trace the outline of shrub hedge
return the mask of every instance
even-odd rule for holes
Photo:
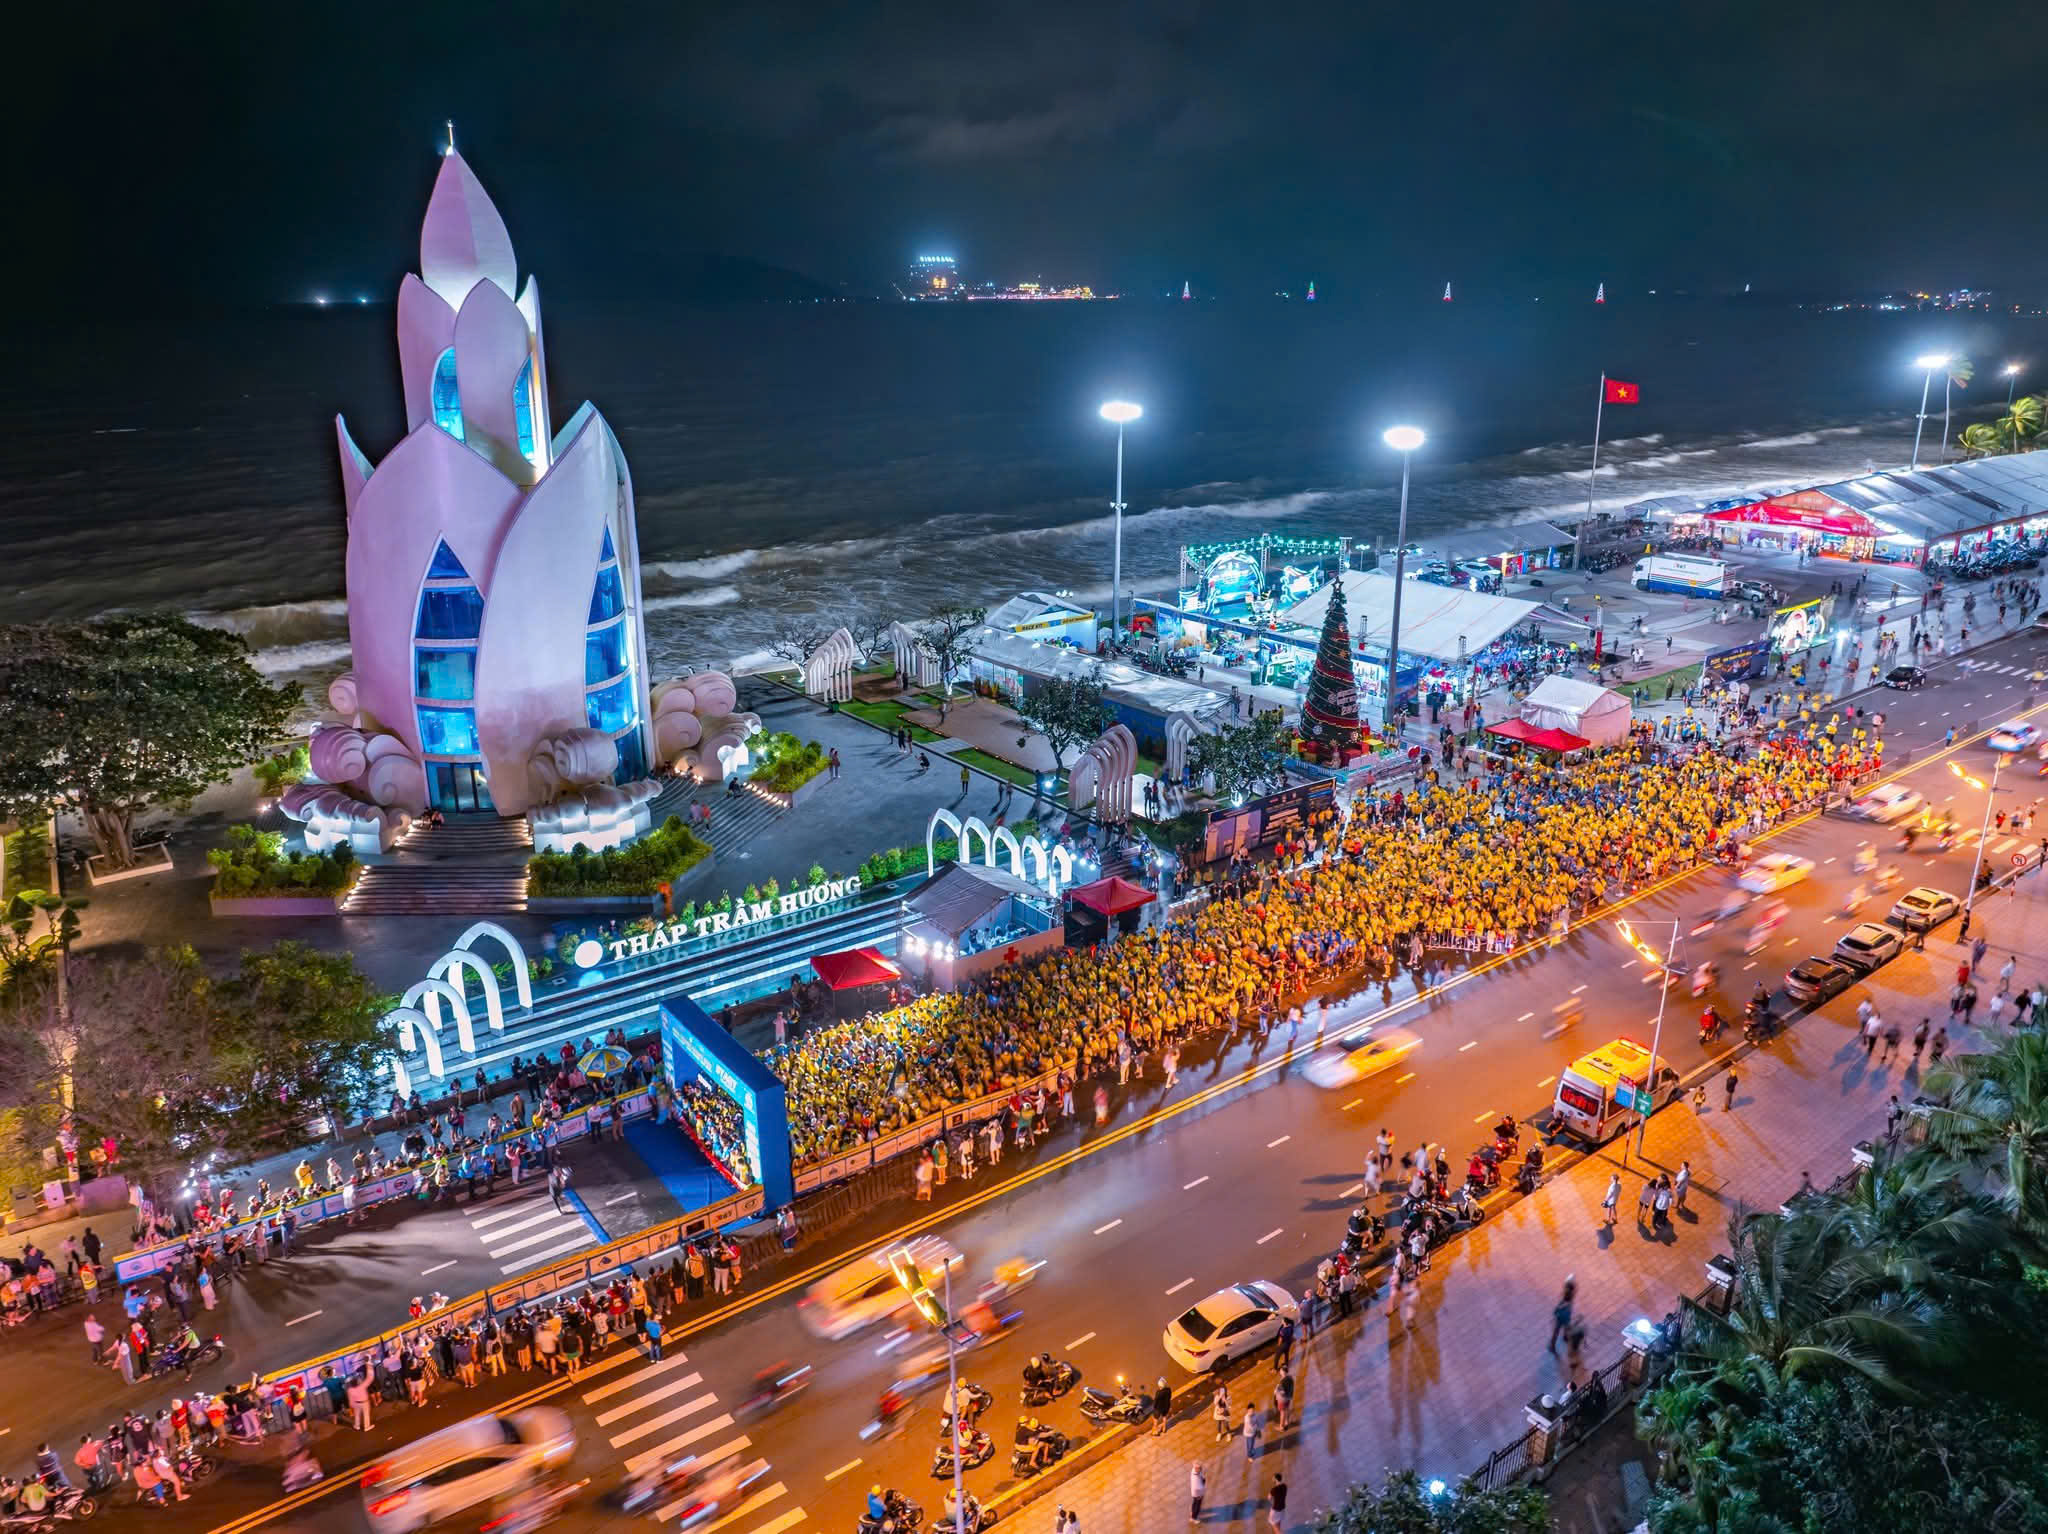
[[[216,898],[273,897],[331,898],[349,888],[359,868],[352,850],[345,843],[323,853],[284,852],[284,835],[242,824],[228,831],[228,846],[208,851],[207,862],[217,872],[211,894]]]
[[[672,883],[711,853],[709,845],[690,831],[678,817],[670,816],[662,825],[631,844],[594,853],[580,846],[569,853],[542,853],[529,861],[529,893],[536,897],[595,897],[651,895],[662,883]]]

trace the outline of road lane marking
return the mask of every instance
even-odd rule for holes
[[[1116,1228],[1122,1224],[1124,1220],[1120,1217],[1094,1229],[1093,1234],[1098,1236]]]
[[[1166,1296],[1171,1296],[1180,1292],[1191,1285],[1194,1280],[1190,1277],[1165,1290]]]
[[[1266,1148],[1275,1148],[1291,1140],[1291,1134],[1283,1135],[1271,1141],[1267,1142]]]
[[[1075,1339],[1065,1345],[1065,1350],[1070,1352],[1076,1350],[1082,1345],[1095,1338],[1096,1332],[1090,1331]]]
[[[1259,1239],[1255,1244],[1260,1245],[1266,1244],[1282,1234],[1284,1227],[1275,1229]]]
[[[520,1258],[513,1262],[501,1265],[501,1271],[508,1274],[516,1272],[585,1246],[593,1244],[596,1239],[586,1227],[580,1235],[561,1244]]]
[[[285,1323],[287,1327],[295,1326],[324,1314],[324,1310],[317,1310],[304,1314]]]
[[[804,1509],[799,1507],[786,1512],[768,1523],[753,1530],[750,1534],[784,1534],[804,1521],[807,1515]]]
[[[1588,988],[1586,984],[1580,984],[1572,989],[1570,994],[1575,995],[1581,994]]]
[[[713,1534],[740,1519],[758,1511],[787,1492],[786,1484],[777,1482],[743,1501],[728,1514],[705,1526],[705,1534]],[[782,1528],[790,1527],[789,1523],[783,1523]]]
[[[1537,1083],[1539,1089],[1549,1085],[1556,1080],[1555,1075],[1547,1076]]]
[[[1536,1014],[1533,1012],[1525,1012],[1516,1019],[1517,1022],[1525,1022],[1534,1018]]]
[[[458,1259],[451,1259],[421,1271],[421,1276],[428,1276],[456,1265]]]
[[[467,1222],[474,1228],[479,1229],[530,1211],[544,1194],[544,1188],[536,1190],[531,1196],[519,1200],[506,1208],[471,1217]]]
[[[1473,1121],[1475,1123],[1483,1123],[1490,1119],[1493,1115],[1493,1110],[1488,1109],[1476,1116]]]
[[[628,1472],[636,1475],[662,1462],[677,1450],[733,1426],[733,1419],[728,1415],[722,1414],[624,1461]]]
[[[863,1461],[861,1457],[857,1457],[827,1473],[823,1478],[827,1482],[833,1481],[841,1475],[861,1465]]]
[[[1183,1185],[1183,1191],[1189,1191],[1205,1183],[1210,1180],[1209,1174],[1206,1174]]]
[[[1623,962],[1622,968],[1634,967],[1639,961],[1635,959]]]
[[[700,1375],[692,1372],[598,1415],[593,1419],[596,1426],[603,1427],[637,1412],[650,1405],[703,1383]]]
[[[1744,973],[1758,967],[1758,961],[1753,960],[1743,965]]]
[[[486,1233],[480,1228],[485,1221],[472,1222],[472,1228],[477,1230],[480,1238],[488,1242],[494,1242],[520,1231],[552,1221],[558,1221],[564,1217],[563,1212],[550,1206],[510,1225],[500,1226]],[[527,1214],[527,1210],[523,1209],[513,1213]]]
[[[1832,864],[1838,861],[1836,857],[1831,856],[1823,860],[1823,866]]]
[[[717,1404],[715,1394],[705,1393],[671,1410],[634,1427],[610,1440],[611,1447],[620,1448],[649,1436],[672,1423],[703,1409]]]
[[[1341,1111],[1347,1111],[1357,1107],[1364,1102],[1362,1098],[1356,1098],[1342,1105]]]
[[[1414,1077],[1416,1073],[1411,1071],[1396,1078],[1395,1084],[1400,1084]]]
[[[678,1353],[595,1390],[584,1393],[582,1399],[585,1404],[592,1404],[644,1384],[656,1376],[667,1373],[679,1364],[686,1361],[685,1355]],[[637,1353],[630,1351],[623,1356],[636,1358]]]
[[[1462,1045],[1461,1045],[1458,1052],[1465,1052],[1477,1047],[1478,1040],[1474,1040]]]
[[[1362,1181],[1352,1184],[1341,1193],[1339,1197],[1352,1197],[1365,1190],[1365,1185]]]
[[[632,1190],[606,1201],[606,1207],[611,1207],[624,1202],[636,1199],[640,1196],[638,1190]]]

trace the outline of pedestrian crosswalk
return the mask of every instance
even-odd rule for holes
[[[624,1452],[623,1469],[632,1476],[688,1455],[706,1470],[747,1452],[753,1444],[691,1365],[688,1355],[675,1351],[654,1362],[637,1348],[626,1348],[583,1372],[581,1399],[612,1449]],[[804,1508],[788,1505],[789,1489],[770,1474],[761,1475],[738,1503],[701,1527],[701,1534],[786,1534],[807,1518]],[[683,1511],[687,1498],[656,1509],[655,1521],[665,1523]],[[769,1515],[764,1522],[751,1521],[760,1514]]]
[[[1963,659],[1957,663],[1960,670],[1988,675],[2017,676],[2030,676],[2036,668],[2030,665],[2001,663],[1983,660]]]
[[[496,1205],[468,1216],[468,1223],[491,1258],[500,1260],[502,1273],[516,1273],[602,1240],[600,1234],[586,1217],[569,1205],[558,1208],[544,1186],[510,1204]]]

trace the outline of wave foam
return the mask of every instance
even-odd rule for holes
[[[1745,449],[1768,449],[1817,445],[1820,438],[1813,432],[1802,432],[1796,434],[1779,437],[1758,439],[1738,444]]]
[[[740,601],[740,592],[728,583],[676,593],[646,597],[643,602],[643,611],[650,613],[667,609],[716,607],[728,605]]]
[[[681,560],[642,561],[643,575],[653,575],[664,579],[680,581],[718,579],[749,567],[762,559],[762,550],[748,549],[728,553]]]
[[[290,675],[312,671],[336,669],[345,664],[351,655],[351,645],[344,641],[317,641],[260,649],[251,654],[251,664],[260,672],[268,676]]]

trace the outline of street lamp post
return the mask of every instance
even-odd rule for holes
[[[1914,470],[1919,467],[1919,455],[1931,388],[1932,371],[1946,366],[1949,360],[1947,354],[1928,354],[1915,359],[1915,366],[1923,369],[1923,395],[1916,421],[1916,431],[1911,466]]]
[[[1117,429],[1115,496],[1113,501],[1114,537],[1112,584],[1112,638],[1121,634],[1121,563],[1122,525],[1124,509],[1123,484],[1124,434],[1126,425],[1142,416],[1142,406],[1132,402],[1113,400],[1101,404],[1099,412],[1102,418],[1115,424]]]
[[[2008,398],[2007,403],[2009,416],[2015,392],[2017,377],[2022,370],[2022,364],[2014,361],[2005,365],[2003,371],[2008,380]]]
[[[1410,426],[1394,426],[1383,432],[1383,439],[1388,446],[1402,454],[1402,470],[1394,577],[1395,583],[1390,620],[1388,647],[1386,722],[1390,733],[1397,735],[1398,677],[1400,619],[1405,577],[1406,525],[1412,453],[1426,441],[1423,430]]]
[[[1985,801],[1975,858],[1966,896],[1962,919],[1958,934],[1959,939],[1968,937],[1971,925],[1975,894],[1979,884],[1985,843],[1988,837],[1993,801],[1998,790],[1998,782],[2007,758],[2005,753],[2000,753],[1994,765],[1994,776],[1985,794]],[[1949,765],[1951,772],[1975,787],[1984,788],[1983,782],[1971,776],[1952,760]]]
[[[1650,1108],[1639,1108],[1636,1138],[1636,1155],[1642,1156],[1649,1112],[1654,1110],[1655,1064],[1660,1057],[1661,1035],[1672,979],[1672,967],[1675,961],[1675,949],[1680,923],[1675,918],[1671,923],[1671,935],[1661,964],[1660,1003],[1653,1030],[1649,1076],[1643,1085],[1650,1095]],[[1617,923],[1625,938],[1645,961],[1654,964],[1659,963],[1655,950],[1636,936],[1630,923],[1624,920]]]

